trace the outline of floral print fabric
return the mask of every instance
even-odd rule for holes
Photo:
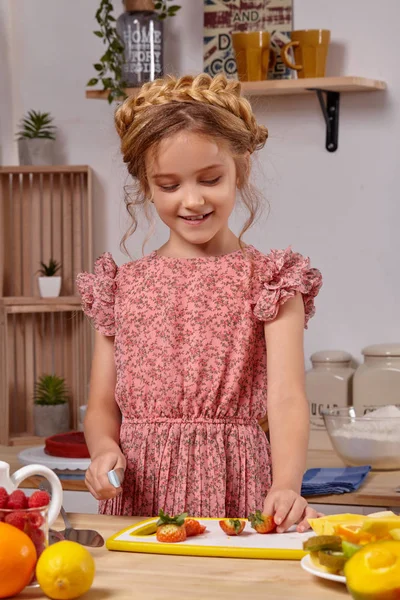
[[[276,250],[265,256],[249,245],[246,250],[216,257],[181,259],[162,257],[155,253],[117,268],[110,254],[106,253],[96,261],[94,274],[81,273],[77,281],[84,311],[92,319],[94,327],[105,335],[114,336],[115,358],[117,377],[115,396],[123,417],[120,436],[121,448],[128,461],[121,497],[100,503],[100,512],[107,514],[153,516],[161,509],[172,515],[185,511],[194,516],[244,517],[262,506],[272,478],[269,444],[257,421],[266,413],[267,382],[265,341],[263,322],[274,319],[280,306],[298,292],[303,293],[306,321],[314,314],[314,299],[321,285],[320,271],[310,268],[308,260],[288,249],[283,251]]]

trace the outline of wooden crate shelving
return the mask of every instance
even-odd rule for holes
[[[92,329],[80,306],[80,299],[76,294],[75,279],[78,272],[92,269],[92,235],[91,172],[88,166],[63,166],[59,167],[0,167],[0,428],[0,444],[36,444],[44,441],[34,436],[33,409],[34,382],[44,373],[54,373],[65,378],[70,394],[71,429],[77,429],[79,406],[86,402],[92,350]],[[62,263],[62,295],[57,298],[40,299],[36,280],[40,261],[46,262],[52,257]]]
[[[80,271],[92,269],[91,171],[88,166],[66,167],[0,167],[0,296],[39,296],[37,280],[40,261],[47,263],[51,257],[62,263],[62,284],[61,295],[66,296],[75,294],[75,278]]]

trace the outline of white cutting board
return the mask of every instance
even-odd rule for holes
[[[110,550],[147,553],[225,557],[284,559],[300,560],[306,553],[302,550],[304,541],[315,535],[311,530],[300,534],[293,530],[282,534],[273,533],[269,534],[259,534],[252,529],[250,523],[246,523],[243,533],[238,536],[227,536],[221,529],[217,519],[197,519],[201,524],[206,526],[207,530],[203,535],[187,538],[185,542],[173,543],[163,543],[157,541],[155,534],[157,518],[153,518],[135,524],[111,536],[106,543],[106,547]]]

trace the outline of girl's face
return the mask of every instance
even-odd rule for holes
[[[171,241],[199,245],[207,244],[212,240],[223,239],[228,230],[228,219],[234,207],[236,190],[236,169],[233,157],[213,140],[194,133],[185,131],[161,141],[156,157],[146,157],[146,166],[151,195],[160,218],[171,230]]]

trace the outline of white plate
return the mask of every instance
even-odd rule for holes
[[[28,448],[18,453],[18,459],[22,465],[38,464],[46,466],[54,470],[67,470],[76,471],[74,470],[85,471],[90,466],[90,459],[65,458],[48,455],[44,451],[45,446],[37,446],[35,447]]]
[[[324,579],[342,583],[346,583],[346,579],[345,576],[327,573],[320,570],[315,567],[311,561],[309,554],[308,554],[302,558],[300,563],[302,568],[309,573],[317,577]]]

